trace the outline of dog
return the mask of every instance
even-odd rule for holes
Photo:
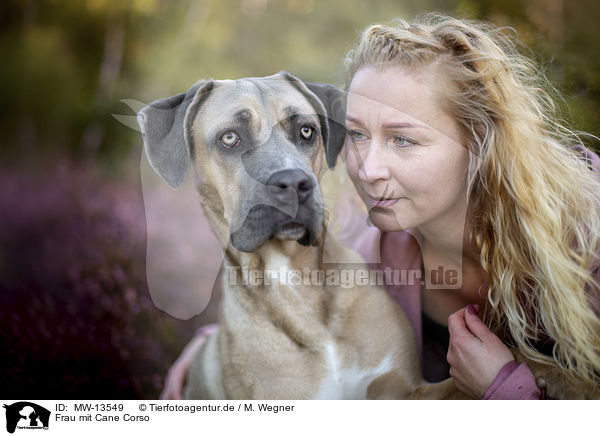
[[[185,397],[189,399],[347,399],[464,398],[451,379],[436,384],[426,383],[422,377],[416,339],[405,314],[382,287],[369,285],[344,288],[338,283],[289,282],[269,275],[273,272],[312,271],[341,272],[364,264],[362,257],[329,238],[325,245],[326,217],[319,180],[326,167],[333,168],[344,141],[345,96],[341,90],[329,85],[305,83],[290,73],[282,72],[268,77],[233,80],[210,80],[197,82],[187,92],[151,103],[139,112],[138,119],[148,160],[155,171],[172,187],[178,187],[185,179],[190,167],[194,169],[197,189],[205,215],[225,250],[221,320],[217,331],[210,336],[195,357],[188,374]],[[332,257],[346,259],[347,263],[325,264],[323,260]],[[244,274],[249,272],[256,279],[250,284]]]

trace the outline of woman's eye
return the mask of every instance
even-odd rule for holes
[[[366,135],[358,131],[353,130],[349,130],[351,131],[348,131],[348,135],[354,140],[357,141],[362,141],[362,140],[366,139]]]
[[[235,147],[239,144],[241,139],[240,138],[236,133],[232,131],[229,131],[225,133],[220,137],[220,141],[223,146],[227,148],[231,148]]]
[[[314,131],[313,127],[308,126],[304,126],[300,129],[300,133],[303,139],[310,141],[312,138]]]
[[[394,144],[400,147],[408,147],[412,146],[416,144],[416,142],[407,138],[406,137],[397,135],[398,136],[394,136]]]

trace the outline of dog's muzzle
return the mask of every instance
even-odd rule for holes
[[[323,231],[323,218],[324,214],[320,197],[320,193],[313,178],[303,170],[297,169],[288,169],[275,172],[270,176],[265,185],[269,188],[271,205],[257,204],[250,209],[242,226],[231,234],[231,244],[240,251],[252,252],[272,238],[283,240],[294,240],[303,245],[318,245]],[[298,206],[294,217],[285,212],[290,210],[290,203]]]
[[[309,175],[302,170],[294,169],[289,169],[276,172],[267,180],[267,185],[279,188],[274,195],[277,201],[283,203],[289,203],[297,200],[299,209],[301,208],[313,191],[313,183]],[[291,221],[291,222],[284,224],[274,231],[274,237],[281,240],[298,240],[300,244],[307,245],[310,243],[310,232],[302,222]]]

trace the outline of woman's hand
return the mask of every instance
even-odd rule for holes
[[[194,357],[206,340],[218,327],[216,324],[210,324],[201,328],[186,346],[180,355],[168,371],[165,381],[164,388],[160,396],[161,400],[182,400],[183,386],[192,361]]]
[[[448,319],[448,327],[450,335],[450,344],[447,356],[447,360],[450,365],[450,373],[459,389],[476,399],[481,399],[502,367],[507,363],[515,359],[509,349],[477,316],[478,307],[470,304],[454,313]]]

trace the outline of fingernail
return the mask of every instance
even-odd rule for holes
[[[474,309],[473,305],[469,304],[467,306],[467,311],[471,314],[475,315],[476,314],[475,307]]]

